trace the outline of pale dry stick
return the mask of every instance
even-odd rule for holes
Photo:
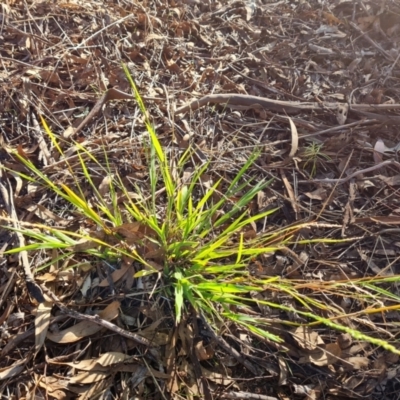
[[[231,64],[230,65],[230,66],[233,70],[244,78],[257,85],[275,94],[286,96],[288,96],[294,100],[296,100],[301,101],[302,99],[289,93],[287,93],[282,90],[276,89],[275,87],[271,86],[264,82],[260,80],[256,79],[250,77],[238,70]]]
[[[26,32],[23,31],[9,23],[7,24],[7,28],[13,30],[24,37],[28,37],[31,41],[33,38],[40,41],[45,43],[46,45],[50,46],[52,43],[46,39],[43,38],[35,34]],[[34,18],[31,19],[34,20]]]
[[[374,123],[376,121],[370,120],[364,120],[362,121],[356,121],[348,124],[336,126],[326,129],[314,132],[309,134],[301,135],[298,137],[301,139],[312,137],[329,133],[333,133],[339,131],[346,130],[350,128],[359,126],[361,125]]]
[[[27,331],[15,334],[11,340],[1,349],[0,354],[0,358],[4,360],[4,357],[9,353],[15,349],[20,343],[24,342],[32,336],[36,335],[35,334],[35,328],[31,328],[27,330]]]
[[[30,227],[42,229],[46,229],[49,227],[46,225],[36,223],[32,223],[24,221],[19,221],[19,225],[22,227]],[[11,217],[4,217],[0,216],[0,221],[10,222],[14,223],[15,219]],[[58,229],[60,230],[65,229],[65,226],[59,225],[56,225],[52,226],[52,229]],[[1,187],[1,183],[0,186],[0,192],[2,193]],[[1,255],[1,251],[0,253]]]
[[[320,179],[306,180],[300,180],[299,183],[310,183],[314,182],[323,183],[333,183],[339,185],[345,183],[359,175],[363,174],[368,173],[381,168],[385,166],[391,165],[395,165],[396,166],[400,169],[400,163],[396,161],[392,160],[387,160],[378,164],[355,172],[344,178],[333,179],[329,178]]]
[[[204,106],[211,104],[224,104],[228,107],[232,105],[239,106],[243,106],[247,108],[264,108],[272,111],[289,114],[295,114],[306,111],[336,111],[346,103],[332,102],[309,102],[287,101],[276,100],[264,97],[231,93],[226,94],[217,94],[207,95],[199,99],[194,100],[177,109],[175,113],[177,115],[190,111],[194,111]],[[395,109],[400,109],[400,104],[381,104],[377,105],[365,104],[354,104],[349,106],[349,110],[357,114],[381,121],[387,124],[400,124],[400,116],[384,115],[366,112],[369,111],[383,111]]]
[[[2,60],[14,62],[18,64],[22,65],[26,67],[32,68],[33,66],[32,64],[26,63],[16,59],[12,58],[4,57],[5,56],[0,56],[0,60]],[[34,67],[38,69],[40,70],[43,70],[44,68],[37,66]],[[4,70],[6,70],[4,66],[3,65]]]
[[[353,109],[351,110],[356,111],[356,113],[362,117],[364,117],[382,122],[383,124],[392,125],[400,125],[400,118],[399,116],[387,115],[382,115],[365,111],[360,109],[358,110]],[[380,108],[377,106],[387,106],[387,104],[376,105],[375,107]],[[381,107],[380,109],[386,109],[382,107]],[[372,104],[370,107],[374,107]]]
[[[32,113],[32,124],[37,134],[37,142],[40,150],[43,156],[43,162],[47,167],[47,165],[55,163],[54,157],[52,156],[50,151],[47,145],[47,143],[43,135],[43,131],[40,128],[40,126],[34,113]]]
[[[177,113],[187,112],[189,110],[193,111],[207,104],[226,104],[226,106],[235,105],[240,105],[246,108],[263,108],[282,113],[293,114],[303,111],[321,110],[320,111],[333,110],[337,111],[348,103],[315,103],[303,102],[281,101],[254,96],[230,94],[209,95],[197,100],[195,100],[177,110]],[[400,109],[400,104],[382,104],[378,105],[364,104],[356,104],[351,106],[350,110],[363,117],[367,117],[374,120],[390,125],[400,125],[400,116],[384,115],[374,113],[366,112],[366,110],[381,110]],[[338,120],[339,123],[343,126],[343,122]],[[338,118],[341,113],[336,116]]]
[[[9,292],[10,292],[13,287],[13,285],[17,282],[16,271],[17,273],[16,268],[13,268],[11,274],[7,279],[7,282],[1,294],[0,299],[0,307],[2,307],[5,301],[8,297]],[[0,326],[2,325],[4,321],[2,318],[6,318],[8,316],[8,312],[7,314],[6,310],[0,318]],[[10,303],[7,307],[8,307],[12,306],[11,305]],[[7,242],[6,245],[7,247]]]
[[[228,392],[223,394],[220,398],[221,399],[230,399],[249,400],[279,400],[277,399],[279,398],[270,396],[258,394],[247,392],[240,391],[238,392]]]
[[[194,100],[177,109],[174,113],[177,115],[185,113],[189,111],[194,111],[209,104],[224,104],[228,106],[233,105],[245,106],[249,108],[256,107],[269,109],[270,111],[283,112],[289,114],[295,114],[305,110],[309,110],[322,109],[317,103],[307,103],[284,101],[249,95],[229,93],[230,94],[215,94],[207,95],[199,99]]]
[[[104,92],[103,94],[89,113],[74,131],[75,136],[100,112],[104,104],[110,100],[136,100],[136,97],[120,90],[115,88],[111,88]],[[161,98],[147,97],[143,95],[142,99],[147,100],[162,100]]]
[[[151,367],[143,357],[143,362],[145,365],[147,369],[147,371],[153,380],[153,381],[159,392],[164,400],[167,400],[167,398],[164,393],[157,379],[154,375],[153,371]]]
[[[230,93],[228,94],[214,94],[205,96],[199,99],[194,100],[179,108],[175,111],[175,115],[186,113],[188,111],[194,111],[208,104],[224,104],[229,107],[231,105],[242,106],[246,108],[264,108],[273,111],[286,114],[295,114],[306,111],[314,111],[318,110],[323,111],[335,111],[345,103],[311,102],[283,101],[268,98],[249,95],[235,94]],[[76,135],[101,111],[103,105],[110,100],[132,100],[136,97],[115,88],[106,91],[100,98],[90,112],[75,130],[73,134]],[[400,109],[400,104],[383,104],[379,105],[361,104],[351,105],[350,110],[361,115],[389,124],[400,124],[400,117],[368,113],[365,111],[374,110],[381,110]],[[142,98],[146,100],[162,100],[159,98],[143,97]]]
[[[20,230],[21,230],[21,226],[14,206],[13,199],[14,198],[13,194],[12,187],[8,179],[6,179],[8,188],[8,191],[4,184],[0,180],[0,191],[6,206],[7,211],[11,218],[12,223],[21,248],[25,246],[25,240],[23,235]],[[22,265],[24,271],[26,284],[29,292],[37,301],[41,303],[44,302],[43,294],[39,286],[35,283],[33,274],[31,272],[28,258],[28,254],[26,250],[19,251],[19,260]],[[3,173],[3,180],[5,179]]]
[[[384,86],[386,82],[386,81],[392,73],[392,72],[400,57],[400,51],[399,53],[395,60],[391,66],[384,79],[382,83],[382,86]]]

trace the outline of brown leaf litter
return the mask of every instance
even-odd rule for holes
[[[249,269],[254,276],[277,276],[297,283],[299,290],[327,303],[320,315],[330,318],[330,308],[341,309],[348,326],[399,345],[398,286],[389,282],[385,287],[387,303],[375,305],[383,311],[370,314],[360,286],[352,294],[339,292],[335,283],[400,274],[400,243],[398,239],[400,214],[399,180],[400,62],[400,6],[393,1],[258,1],[226,0],[66,1],[62,2],[6,0],[0,6],[0,71],[1,187],[2,225],[46,224],[72,230],[96,231],[89,221],[77,217],[42,187],[22,180],[16,172],[27,172],[13,152],[34,163],[57,185],[76,186],[77,179],[90,203],[92,192],[82,173],[76,141],[112,170],[108,176],[86,153],[82,155],[100,192],[107,198],[110,176],[120,176],[128,192],[117,194],[118,205],[149,190],[143,134],[146,127],[120,63],[126,63],[138,87],[162,145],[173,154],[193,144],[192,170],[209,160],[213,163],[205,185],[222,177],[227,182],[246,161],[256,145],[264,150],[250,173],[253,178],[274,177],[274,181],[251,206],[253,212],[279,207],[279,211],[270,218],[266,230],[303,222],[298,238],[357,238],[353,243],[307,246],[297,245],[282,251],[257,257]],[[270,321],[271,332],[285,339],[281,344],[244,332],[238,325],[221,326],[217,336],[200,316],[190,315],[175,327],[169,301],[153,292],[159,283],[147,277],[133,278],[137,266],[126,260],[113,267],[94,259],[67,257],[62,263],[56,251],[0,257],[0,392],[4,398],[91,399],[99,398],[176,399],[180,398],[233,399],[398,399],[400,366],[398,355],[320,325],[304,326],[302,317],[294,312],[284,317],[294,326],[283,325],[280,313],[263,305],[246,310]],[[163,255],[152,243],[152,235],[139,224],[126,224],[105,234],[128,247],[140,239],[143,252],[158,272]],[[0,228],[1,251],[24,244],[24,237]],[[293,302],[286,294],[267,291],[255,294],[253,299]],[[42,116],[60,141],[64,158],[54,147],[41,126]],[[84,239],[73,250],[89,249],[94,244]],[[258,226],[246,234],[257,235]],[[39,269],[46,263],[51,266],[45,271]]]

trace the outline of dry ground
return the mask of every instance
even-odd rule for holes
[[[197,148],[192,168],[206,159],[211,161],[212,173],[229,180],[257,145],[264,151],[253,167],[253,175],[275,177],[274,183],[256,201],[254,208],[280,207],[267,223],[277,228],[316,220],[321,226],[301,230],[302,237],[350,238],[349,243],[298,245],[259,259],[249,266],[255,276],[277,276],[297,282],[309,296],[326,300],[325,318],[331,306],[343,310],[342,323],[400,348],[397,275],[400,271],[400,212],[398,151],[400,140],[395,106],[400,102],[400,5],[396,0],[324,1],[266,1],[156,0],[152,1],[104,0],[71,1],[3,0],[0,5],[0,96],[1,164],[9,169],[2,170],[1,189],[4,221],[11,216],[25,222],[58,225],[78,230],[81,223],[60,199],[14,174],[27,171],[13,154],[13,150],[30,160],[55,182],[71,184],[72,179],[43,129],[39,116],[43,116],[54,134],[64,142],[64,150],[84,186],[84,177],[74,156],[76,139],[105,163],[104,147],[110,168],[121,176],[128,187],[133,182],[146,191],[148,180],[141,138],[145,130],[142,116],[134,100],[118,100],[118,92],[111,92],[100,112],[88,121],[83,120],[108,88],[117,88],[124,93],[132,93],[121,64],[126,63],[138,87],[161,142],[172,155],[191,144]],[[0,392],[3,399],[129,399],[195,398],[292,399],[400,399],[400,368],[399,355],[323,326],[296,331],[295,324],[304,322],[299,315],[287,315],[294,327],[281,325],[282,313],[258,308],[259,315],[276,321],[270,328],[286,339],[283,345],[275,344],[230,325],[216,339],[201,319],[190,316],[175,329],[170,302],[152,298],[151,287],[138,286],[134,265],[124,265],[114,272],[103,262],[80,260],[80,268],[58,271],[56,261],[47,270],[39,269],[53,256],[47,252],[28,252],[28,261],[37,283],[47,285],[68,309],[56,305],[39,308],[34,290],[28,291],[20,258],[4,254],[0,266]],[[178,116],[175,111],[189,101],[217,93],[253,95],[278,100],[320,103],[320,107],[291,116],[296,130],[291,129],[285,113],[257,107],[235,108],[212,104]],[[386,276],[384,300],[371,298],[358,288],[351,297],[336,288],[333,283]],[[77,317],[98,311],[104,319],[112,320],[113,329],[94,329],[90,321],[81,321],[82,340],[60,340],[59,332],[76,331]],[[371,104],[368,115],[350,111],[345,124],[338,124],[335,113],[325,103]],[[21,243],[7,229],[1,230],[3,251]],[[41,312],[49,317],[50,329],[41,338],[37,320]],[[280,302],[290,306],[295,300],[282,293],[274,293]],[[104,177],[92,167],[93,180],[104,189]],[[125,333],[141,331],[142,344]],[[146,345],[146,339],[157,346],[157,351]],[[383,104],[394,104],[393,110],[384,110]]]

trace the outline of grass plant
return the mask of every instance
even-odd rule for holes
[[[322,143],[317,143],[313,141],[308,145],[303,148],[301,156],[305,158],[304,169],[311,166],[310,177],[314,177],[317,173],[318,163],[325,161],[329,161],[332,159],[328,155],[323,152],[323,148],[324,144]]]
[[[171,300],[175,309],[175,320],[178,324],[191,307],[206,318],[216,331],[224,324],[234,323],[260,337],[280,343],[283,339],[269,328],[272,322],[291,327],[302,325],[314,326],[318,325],[349,333],[355,339],[365,341],[399,354],[396,343],[363,332],[344,323],[348,315],[341,307],[325,300],[325,295],[330,294],[362,303],[363,309],[357,310],[357,316],[362,317],[399,308],[400,298],[384,288],[398,278],[379,277],[345,281],[298,280],[277,276],[253,275],[248,266],[260,256],[281,250],[293,245],[304,246],[320,243],[335,245],[351,240],[323,238],[303,240],[298,233],[303,227],[319,226],[318,222],[311,222],[273,229],[261,229],[277,209],[253,213],[250,206],[257,195],[271,184],[270,180],[249,178],[249,171],[259,156],[260,150],[256,149],[228,184],[221,178],[209,185],[202,183],[202,176],[209,171],[210,164],[206,163],[195,170],[188,181],[183,180],[183,173],[191,155],[190,148],[174,159],[168,157],[151,123],[134,82],[126,71],[145,121],[147,133],[143,140],[148,170],[148,196],[138,185],[133,198],[119,176],[111,172],[106,150],[104,154],[105,163],[100,161],[83,144],[75,143],[81,176],[90,190],[90,198],[74,168],[69,164],[62,148],[62,143],[51,131],[43,119],[43,126],[54,147],[67,167],[69,183],[58,184],[51,179],[32,161],[16,152],[15,156],[25,167],[25,173],[18,173],[22,179],[40,185],[65,203],[82,222],[80,229],[76,231],[38,224],[26,225],[20,231],[30,240],[26,246],[13,249],[7,253],[17,253],[23,250],[34,252],[57,252],[56,260],[77,259],[78,265],[80,255],[109,260],[126,257],[142,267],[134,275],[138,278],[153,274],[159,276],[157,291]],[[100,192],[88,166],[89,162],[95,165],[105,177],[109,177],[109,189],[107,197]],[[262,306],[281,311],[280,317],[257,316],[250,310]],[[267,299],[263,293],[275,293],[276,302]],[[289,318],[290,313],[300,316],[301,321]],[[280,296],[290,300],[289,304],[279,300]],[[248,230],[255,231],[254,235],[245,235]],[[253,293],[259,293],[262,297],[253,297]]]

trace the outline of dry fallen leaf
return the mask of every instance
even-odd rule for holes
[[[136,222],[126,223],[112,229],[112,233],[113,232],[122,236],[126,240],[128,244],[133,244],[142,239],[146,237],[156,237],[157,235],[155,231],[148,226],[140,222]]]
[[[68,248],[72,251],[75,252],[84,252],[91,249],[97,248],[99,245],[99,243],[90,239],[82,238],[83,239],[79,239],[76,244]]]
[[[56,333],[48,332],[47,334],[47,338],[59,344],[64,343],[73,343],[83,338],[94,334],[103,329],[100,325],[87,321],[81,321],[75,325],[62,331]],[[98,314],[100,318],[105,320],[110,321],[114,319],[118,316],[118,312],[120,304],[117,300],[109,305],[102,311]]]
[[[330,343],[320,348],[311,351],[299,359],[299,363],[301,364],[310,362],[318,366],[325,366],[330,365],[338,361],[341,354],[341,349],[337,343]]]
[[[367,368],[369,364],[369,359],[366,357],[358,356],[354,356],[346,359],[346,362],[350,363],[352,367],[352,369],[358,370],[360,369]]]
[[[130,264],[123,264],[122,267],[112,272],[111,275],[112,282],[116,282],[125,276],[130,267]],[[104,278],[99,284],[100,287],[105,287],[109,286],[109,282],[108,278]]]
[[[39,304],[35,318],[35,353],[36,355],[43,345],[47,335],[50,322],[51,315],[52,303],[47,301]]]
[[[353,343],[353,339],[351,335],[348,333],[343,333],[339,335],[337,339],[338,345],[339,345],[341,349],[345,349],[349,348],[352,344]]]
[[[159,317],[156,321],[146,328],[142,330],[137,332],[138,335],[149,340],[156,346],[163,346],[168,344],[169,336],[169,335],[163,332],[160,332],[158,329],[159,324],[162,322],[163,318]]]
[[[324,345],[324,342],[316,331],[309,327],[303,326],[299,326],[301,327],[296,328],[294,332],[291,333],[293,337],[301,348],[308,350],[313,350],[320,346]]]
[[[133,358],[130,356],[122,353],[116,352],[107,352],[96,358],[92,359],[88,359],[75,362],[64,362],[50,361],[51,364],[64,365],[68,365],[73,368],[86,371],[105,371],[110,370],[110,365],[117,364]]]
[[[287,384],[287,378],[289,374],[289,369],[287,364],[283,358],[282,357],[278,357],[279,369],[280,373],[279,374],[279,386]]]
[[[289,116],[288,119],[290,124],[291,134],[291,150],[289,155],[289,159],[293,158],[297,152],[299,140],[298,133],[296,126],[293,121]]]
[[[107,372],[81,372],[74,376],[70,378],[69,379],[70,384],[88,384],[100,381],[106,378],[107,378],[111,371],[110,370]]]
[[[20,360],[9,366],[4,368],[0,368],[0,381],[2,380],[9,379],[18,375],[24,370],[26,361],[24,360]]]
[[[380,164],[382,161],[383,163],[383,157],[386,147],[384,143],[381,139],[378,139],[375,144],[373,154],[373,156],[375,164]]]
[[[204,345],[203,341],[199,341],[199,342],[195,344],[195,351],[196,355],[199,360],[199,361],[203,361],[209,359],[213,357],[214,353],[213,349],[209,346],[204,346]]]
[[[48,377],[44,376],[40,376],[35,374],[35,380],[38,384],[38,386],[44,389],[49,397],[49,398],[53,398],[57,400],[66,400],[68,397],[64,390],[66,389],[66,383],[62,384],[59,384],[59,379],[57,378]]]
[[[108,174],[110,175],[105,176],[99,186],[99,193],[103,196],[105,196],[110,190],[110,186],[114,179],[114,175],[112,174]]]
[[[321,187],[318,188],[312,192],[305,192],[304,194],[311,199],[316,200],[324,201],[327,197],[327,192],[325,188]]]

